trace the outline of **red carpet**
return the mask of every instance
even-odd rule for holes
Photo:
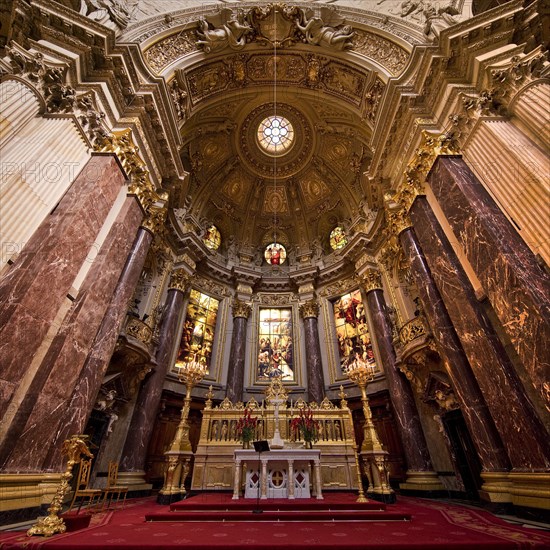
[[[304,522],[300,511],[295,513],[295,521],[245,522],[224,521],[210,522],[145,522],[145,515],[157,512],[168,512],[170,507],[157,505],[154,498],[130,500],[124,510],[96,514],[88,528],[72,533],[67,533],[47,539],[42,537],[26,537],[24,532],[0,533],[0,550],[24,549],[61,550],[116,548],[128,550],[152,549],[163,550],[183,549],[188,550],[225,549],[290,550],[366,549],[395,550],[410,548],[421,550],[465,550],[550,549],[550,532],[513,526],[484,511],[435,501],[402,497],[398,497],[398,503],[387,507],[390,512],[411,515],[411,521],[326,521]],[[324,504],[341,502],[346,497],[351,504],[355,499],[350,495],[327,495]],[[200,495],[196,503],[211,497],[218,507],[226,495]],[[185,507],[192,505],[192,498],[183,503]]]

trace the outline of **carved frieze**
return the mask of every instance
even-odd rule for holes
[[[353,51],[361,54],[374,60],[388,70],[389,73],[395,76],[400,74],[408,63],[410,55],[406,50],[395,43],[379,35],[366,31],[356,29],[353,44]]]
[[[151,69],[157,73],[161,73],[166,67],[181,57],[192,52],[197,50],[197,46],[195,40],[195,33],[194,29],[190,29],[179,32],[175,35],[172,35],[152,45],[144,52],[144,56]]]
[[[343,278],[325,287],[319,291],[319,295],[323,297],[328,297],[337,296],[353,289],[357,288],[358,284],[356,277],[349,277],[347,278]]]

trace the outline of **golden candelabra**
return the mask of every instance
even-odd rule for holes
[[[201,381],[208,372],[206,363],[195,359],[182,362],[176,362],[175,366],[178,370],[177,375],[180,381],[185,384],[187,389],[181,414],[181,418],[173,441],[169,449],[166,453],[167,466],[164,485],[159,494],[158,501],[163,504],[172,502],[186,494],[184,483],[188,473],[192,456],[192,449],[189,437],[189,425],[188,418],[190,410],[192,388]]]
[[[382,447],[375,429],[366,389],[368,384],[374,379],[375,371],[375,366],[367,363],[361,357],[357,357],[349,363],[346,372],[349,379],[359,386],[362,396],[363,411],[365,417],[364,430],[364,437],[360,452],[360,460],[358,460],[358,468],[361,461],[364,465],[364,469],[369,482],[368,494],[385,502],[395,502],[395,495],[390,486],[387,464],[387,452]],[[361,498],[362,482],[360,479],[360,492],[358,502]]]
[[[361,358],[357,358],[348,364],[346,374],[351,381],[358,385],[361,390],[362,398],[363,410],[365,418],[364,431],[364,439],[361,447],[361,451],[382,450],[382,446],[378,438],[372,419],[372,415],[366,390],[368,384],[374,379],[375,369],[375,365],[370,365]]]

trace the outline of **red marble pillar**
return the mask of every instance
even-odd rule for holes
[[[46,464],[51,443],[58,440],[59,432],[64,430],[64,424],[73,392],[108,308],[121,273],[131,248],[133,240],[142,218],[142,211],[134,197],[128,197],[122,207],[85,278],[77,296],[44,358],[36,378],[43,378],[43,383],[35,396],[30,394],[25,399],[34,399],[32,410],[18,439],[9,443],[14,446],[4,468],[8,471],[26,472],[45,471],[59,469],[63,464],[60,448],[51,449],[51,454],[58,457],[49,468]],[[84,409],[74,414],[86,414]]]
[[[498,432],[463,350],[433,278],[427,262],[413,229],[408,228],[400,233],[399,238],[406,255],[411,264],[411,270],[425,314],[443,359],[471,436],[475,445],[484,471],[495,472],[509,471],[510,464]]]
[[[173,272],[169,285],[162,322],[159,347],[156,355],[157,365],[155,369],[143,382],[139,391],[122,454],[120,470],[124,472],[144,472],[148,446],[153,431],[156,415],[160,404],[163,384],[170,366],[170,361],[178,335],[178,324],[189,282],[189,276],[181,268]]]
[[[364,282],[367,293],[367,302],[373,326],[373,330],[388,386],[395,415],[397,419],[399,432],[407,460],[408,471],[421,472],[433,472],[430,456],[410,384],[396,368],[396,355],[393,347],[391,326],[387,317],[385,300],[383,294],[380,275],[376,272],[371,272]]]
[[[0,419],[4,415],[23,377],[28,374],[30,366],[67,295],[91,247],[125,180],[115,157],[110,155],[100,155],[91,158],[54,211],[44,221],[33,235],[4,277],[0,281]]]
[[[543,407],[550,408],[550,393],[547,388],[550,370],[550,279],[538,264],[534,255],[483,186],[460,157],[438,157],[428,176],[428,182],[490,301],[494,310],[524,366],[535,392]]]
[[[45,464],[45,469],[51,469],[57,472],[61,464],[58,450],[64,441],[72,434],[83,433],[91,413],[105,375],[127,312],[127,305],[133,295],[154,235],[148,230],[140,227],[117,284],[107,311],[102,321],[73,392],[69,405],[63,412],[55,438]]]
[[[324,385],[318,327],[319,305],[313,300],[300,305],[300,313],[304,321],[304,330],[306,357],[308,392],[309,401],[320,403],[325,397]]]
[[[532,406],[500,340],[475,295],[474,290],[455,253],[425,197],[417,197],[409,213],[415,228],[415,232],[428,262],[432,275],[442,297],[447,311],[502,439],[513,468],[543,471],[550,467],[550,438]]]
[[[232,305],[233,315],[233,330],[230,354],[230,359],[228,371],[226,396],[234,403],[243,400],[245,359],[246,347],[246,340],[247,322],[251,309],[249,305],[236,299]]]

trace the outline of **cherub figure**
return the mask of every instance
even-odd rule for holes
[[[321,18],[315,17],[312,10],[300,10],[300,20],[296,21],[297,28],[303,33],[307,42],[312,45],[317,45],[334,50],[344,50],[352,47],[351,40],[354,34],[351,25],[343,25],[345,20],[333,10],[329,8],[321,8]]]
[[[246,35],[252,32],[252,28],[241,13],[234,15],[232,10],[228,8],[224,8],[217,14],[213,16],[207,16],[199,21],[199,29],[196,31],[199,38],[196,45],[203,46],[204,52],[208,53],[222,50],[228,47],[235,50],[243,48],[246,44]],[[209,25],[213,26],[212,30]]]

